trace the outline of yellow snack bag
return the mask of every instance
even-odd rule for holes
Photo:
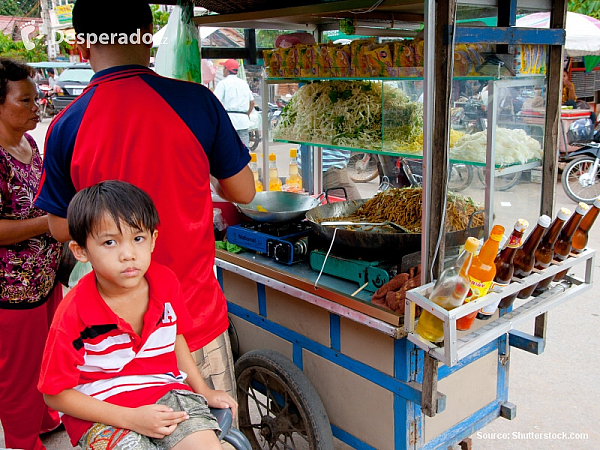
[[[330,59],[332,62],[331,75],[337,77],[346,77],[350,76],[350,47],[347,45],[333,45],[328,47],[328,51]]]
[[[388,44],[372,44],[366,48],[365,52],[370,70],[371,76],[380,77],[384,77],[388,76],[387,68],[392,68],[393,63],[392,53]]]

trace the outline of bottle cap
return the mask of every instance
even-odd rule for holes
[[[256,153],[252,152],[250,153],[251,161],[252,162],[257,162],[257,157]]]
[[[479,245],[479,241],[477,238],[473,237],[469,237],[466,242],[464,246],[465,251],[469,252],[470,253],[474,253],[477,249]]]
[[[274,153],[270,153],[269,156],[269,161],[276,161],[276,154]]]
[[[598,197],[598,199],[597,197],[593,203],[593,206],[597,207],[595,208],[600,208],[600,197]]]
[[[297,156],[297,149],[293,148],[291,148],[289,152],[290,159],[291,158],[296,158]]]
[[[527,220],[523,219],[518,219],[516,223],[515,222],[514,230],[518,231],[519,232],[523,232],[528,228],[529,224],[529,223]]]
[[[586,204],[582,202],[580,202],[577,207],[576,209],[576,213],[578,213],[582,215],[585,215],[589,209],[589,206]]]
[[[564,207],[560,209],[557,215],[557,218],[563,221],[566,221],[569,217],[571,215],[571,211],[567,208],[564,208]]]
[[[499,225],[494,225],[491,231],[490,235],[490,239],[492,239],[496,241],[500,241],[501,240],[503,235],[504,235],[505,229],[503,226]]]
[[[537,224],[542,227],[545,228],[546,228],[550,225],[551,221],[550,217],[546,215],[542,215],[538,220]]]

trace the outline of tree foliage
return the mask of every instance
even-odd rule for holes
[[[600,0],[568,0],[568,11],[574,12],[590,16],[600,20]]]
[[[0,15],[15,16],[40,17],[40,13],[39,0],[2,0],[0,3]]]
[[[163,28],[167,24],[170,14],[169,12],[162,11],[159,9],[159,5],[153,4],[152,3],[151,7],[153,18],[154,33]]]
[[[11,38],[0,33],[0,54],[5,57],[9,57],[15,59],[28,62],[34,62],[47,61],[46,46],[41,43],[37,43],[35,47],[31,50],[26,50],[22,42],[14,42]]]

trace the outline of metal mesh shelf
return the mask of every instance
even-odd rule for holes
[[[462,359],[526,321],[531,320],[567,300],[591,289],[595,250],[588,249],[577,256],[573,255],[563,262],[555,262],[546,269],[538,271],[523,279],[514,279],[512,283],[501,291],[492,293],[476,300],[449,311],[429,301],[426,297],[432,290],[434,282],[409,291],[406,296],[406,312],[404,326],[409,340],[427,352],[431,356],[449,366],[455,365]],[[585,275],[583,279],[567,276],[538,297],[531,297],[522,305],[475,330],[459,338],[456,327],[456,320],[483,307],[537,283],[564,270],[585,263]],[[414,331],[415,323],[415,304],[433,314],[444,322],[444,346],[440,347],[424,339]]]

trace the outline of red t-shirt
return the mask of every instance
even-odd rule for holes
[[[179,371],[174,350],[176,336],[189,329],[191,320],[184,305],[181,287],[174,273],[160,264],[152,263],[145,276],[149,284],[149,300],[141,336],[137,335],[128,323],[116,315],[98,293],[94,272],[85,276],[64,298],[55,315],[49,334],[44,353],[38,389],[44,394],[55,395],[67,389],[73,389],[98,399],[122,406],[135,407],[154,403],[171,389],[191,389],[183,383],[186,375]],[[74,446],[92,424],[65,414],[61,418]]]

